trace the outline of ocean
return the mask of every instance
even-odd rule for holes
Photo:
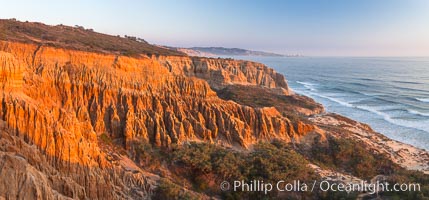
[[[410,144],[423,149],[429,150],[429,58],[417,58],[347,57],[241,57],[237,59],[251,60],[263,63],[286,76],[290,87],[297,93],[311,97],[324,105],[327,111],[337,113],[368,124],[375,130],[394,140]]]

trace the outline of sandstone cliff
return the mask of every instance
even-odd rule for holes
[[[85,30],[63,26],[52,27],[35,23],[16,23],[0,20],[0,27],[6,30],[0,37],[0,177],[0,198],[15,199],[150,199],[161,182],[173,180],[176,188],[200,199],[210,199],[205,195],[190,190],[179,182],[188,178],[175,166],[168,166],[163,159],[155,176],[145,165],[153,161],[148,154],[153,153],[141,147],[147,145],[173,153],[176,147],[190,142],[209,143],[230,151],[249,153],[257,142],[281,141],[300,151],[310,161],[325,161],[310,156],[320,149],[314,149],[315,144],[324,143],[333,138],[345,138],[358,144],[364,143],[359,155],[373,155],[366,164],[380,164],[374,155],[385,155],[391,162],[406,168],[428,171],[429,153],[395,142],[376,133],[367,126],[340,116],[324,113],[323,107],[310,98],[294,94],[289,90],[285,77],[265,65],[248,61],[191,57],[137,41],[100,34]],[[331,174],[347,171],[341,164],[335,169],[323,170],[313,165],[321,175],[327,171]],[[214,178],[209,182],[217,187],[213,174],[203,174],[203,177]],[[358,159],[341,156],[345,161]],[[236,167],[227,162],[227,169]],[[68,37],[76,38],[71,44]],[[383,163],[394,165],[384,159]],[[146,163],[139,159],[147,159]]]
[[[315,128],[303,128],[303,123],[293,123],[274,108],[255,108],[220,99],[212,89],[230,84],[247,84],[287,90],[287,85],[283,77],[265,66],[256,63],[215,59],[181,57],[135,58],[62,49],[38,45],[9,42],[0,42],[0,57],[2,81],[0,114],[8,130],[29,145],[33,145],[50,166],[72,181],[74,186],[67,189],[60,183],[45,181],[51,176],[44,171],[18,170],[24,174],[31,174],[40,178],[39,185],[27,186],[42,197],[51,197],[57,195],[75,198],[120,198],[134,195],[144,197],[150,194],[145,183],[145,175],[131,175],[125,180],[118,180],[122,171],[106,159],[107,153],[98,145],[100,136],[105,135],[129,150],[132,142],[148,142],[157,146],[167,147],[174,143],[178,144],[188,141],[202,141],[230,146],[240,146],[245,148],[260,140],[269,140],[276,138],[288,141],[298,139]],[[11,162],[22,162],[12,158]],[[119,194],[115,187],[121,187]],[[97,185],[87,183],[97,181]],[[17,195],[23,195],[18,191]]]
[[[290,92],[284,76],[276,72],[272,69],[262,64],[249,61],[245,61],[228,59],[222,59],[198,57],[161,56],[154,57],[171,72],[175,74],[197,77],[208,81],[211,86],[216,89],[221,89],[228,85],[235,84],[264,86],[270,88],[277,88],[285,94],[288,95]]]
[[[15,131],[8,128],[4,121],[0,121],[0,166],[2,166],[0,170],[0,197],[8,199],[126,199],[131,198],[138,199],[142,199],[150,198],[159,177],[142,171],[137,168],[130,170],[124,165],[122,159],[116,163],[110,163],[99,167],[91,166],[86,166],[79,163],[60,161],[50,156],[46,156],[45,152],[37,146],[29,144],[20,136],[16,136]]]
[[[255,109],[219,99],[207,83],[201,80],[172,73],[154,60],[144,58],[140,59],[67,50],[12,43],[1,43],[0,48],[7,64],[2,72],[7,74],[5,84],[15,89],[4,93],[2,110],[4,119],[12,128],[28,134],[30,140],[39,141],[35,128],[46,129],[57,127],[49,132],[75,131],[92,142],[98,134],[107,133],[115,138],[125,138],[125,142],[134,138],[166,146],[174,142],[196,139],[210,141],[224,139],[228,143],[236,143],[244,146],[259,139],[281,137],[287,138],[294,135],[290,122],[275,111],[264,109]],[[270,77],[250,79],[246,78],[261,73],[250,65],[246,63],[248,73],[238,72],[237,78],[230,75],[232,82],[266,85],[270,87],[286,86],[284,79],[275,80]],[[238,71],[236,65],[232,65],[229,69]],[[29,113],[20,110],[34,110],[34,114]],[[40,117],[44,124],[36,125]],[[28,123],[28,120],[35,120],[35,123]],[[19,116],[21,112],[27,114]],[[236,60],[234,64],[240,64]],[[10,73],[8,69],[14,69]]]

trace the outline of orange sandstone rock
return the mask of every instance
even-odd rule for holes
[[[125,171],[106,159],[107,155],[99,146],[97,136],[105,134],[126,148],[133,142],[149,142],[154,145],[167,147],[174,143],[178,144],[189,141],[203,141],[213,143],[218,143],[245,148],[261,140],[281,139],[287,141],[311,131],[311,127],[301,124],[297,127],[274,108],[254,108],[219,99],[212,89],[230,84],[258,85],[263,87],[289,89],[283,77],[264,65],[245,61],[237,61],[217,59],[180,57],[133,58],[121,56],[86,52],[25,44],[6,42],[0,42],[1,97],[0,118],[11,132],[46,156],[46,161],[62,174],[70,173],[75,186],[59,186],[54,189],[73,198],[77,197],[100,198],[106,197],[117,198],[136,194],[122,193],[118,194],[104,193],[118,187],[128,192],[132,188],[142,192],[141,197],[148,195],[145,184],[139,182],[143,175],[129,175],[127,180],[120,179]],[[33,170],[17,169],[19,173],[30,174],[38,179],[43,186],[29,187],[38,191],[33,198],[45,197],[55,195],[50,193],[50,179]],[[28,165],[12,157],[4,155],[9,167],[19,162],[24,166]],[[89,184],[88,181],[97,181],[102,185]]]

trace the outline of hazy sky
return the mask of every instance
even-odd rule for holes
[[[186,47],[199,46],[213,46],[236,47],[258,50],[263,50],[281,53],[297,53],[306,55],[325,56],[429,56],[429,0],[296,0],[292,1],[284,0],[144,0],[137,1],[127,0],[118,1],[108,0],[76,0],[72,1],[46,0],[31,1],[27,0],[0,0],[0,18],[16,18],[22,21],[38,21],[53,25],[59,24],[74,25],[82,25],[87,28],[92,28],[97,31],[115,35],[132,35],[144,38],[152,43],[165,45]]]

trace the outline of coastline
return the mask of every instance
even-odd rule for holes
[[[1,143],[0,155],[8,162],[0,171],[10,176],[2,182],[0,192],[13,196],[28,195],[28,199],[53,198],[56,194],[73,198],[112,199],[159,199],[167,194],[166,199],[189,195],[201,196],[205,199],[237,195],[244,199],[254,197],[255,193],[244,191],[237,193],[220,190],[219,185],[225,181],[261,179],[267,182],[298,180],[317,181],[340,173],[340,178],[334,178],[329,181],[348,180],[371,180],[381,175],[404,180],[415,181],[414,177],[407,177],[407,173],[414,175],[426,183],[429,157],[427,152],[390,139],[374,131],[367,125],[333,113],[326,112],[324,107],[313,99],[291,91],[285,76],[267,65],[257,62],[229,59],[194,57],[163,50],[155,55],[160,49],[132,40],[131,45],[141,50],[140,54],[122,55],[130,50],[126,47],[123,52],[112,51],[109,47],[123,44],[124,38],[101,35],[96,35],[99,40],[112,39],[90,52],[79,39],[72,43],[61,43],[63,35],[56,32],[75,28],[43,26],[56,40],[56,46],[48,45],[32,38],[18,37],[29,41],[1,40],[0,45],[0,59],[2,76],[0,113]],[[331,194],[325,190],[312,193],[271,193],[272,198],[293,195],[315,199]],[[24,23],[12,35],[17,37],[23,29],[25,35],[39,25]],[[24,184],[25,191],[19,184],[7,184],[8,180],[17,183],[28,176],[37,178]],[[72,36],[86,37],[70,30]],[[42,194],[30,191],[48,191]],[[95,186],[87,183],[98,182]]]
[[[376,132],[368,125],[352,120],[348,121],[344,120],[337,120],[343,118],[342,116],[332,113],[320,114],[309,119],[320,126],[339,126],[348,131],[334,134],[335,137],[349,138],[356,140],[365,142],[372,151],[378,152],[384,154],[394,162],[405,168],[405,169],[421,171],[426,174],[429,174],[429,154],[426,150],[415,147],[409,144],[404,143],[389,138],[381,133]]]
[[[348,134],[337,134],[336,137],[349,137],[358,140],[363,141],[368,144],[371,149],[380,153],[384,153],[394,162],[407,169],[420,171],[426,174],[429,174],[429,152],[425,149],[414,146],[414,145],[390,138],[382,133],[374,131],[370,125],[363,123],[358,120],[352,120],[352,123],[347,123],[347,121],[337,119],[332,116],[338,116],[345,117],[340,114],[336,114],[335,112],[326,111],[322,114],[319,114],[309,118],[311,121],[319,125],[330,125],[340,126],[350,131]],[[295,93],[309,97],[309,96],[295,91],[291,87],[291,94]],[[325,171],[321,173],[327,173]]]
[[[370,125],[375,130],[390,138],[428,151],[429,129],[429,105],[425,101],[429,91],[425,87],[428,83],[421,73],[415,73],[424,70],[429,62],[428,58],[415,60],[411,59],[375,57],[345,57],[291,58],[281,58],[247,57],[253,61],[260,62],[272,67],[287,77],[290,88],[299,94],[308,96],[323,104],[327,111],[337,113]],[[403,66],[409,66],[407,71]],[[245,59],[243,56],[237,59]]]

